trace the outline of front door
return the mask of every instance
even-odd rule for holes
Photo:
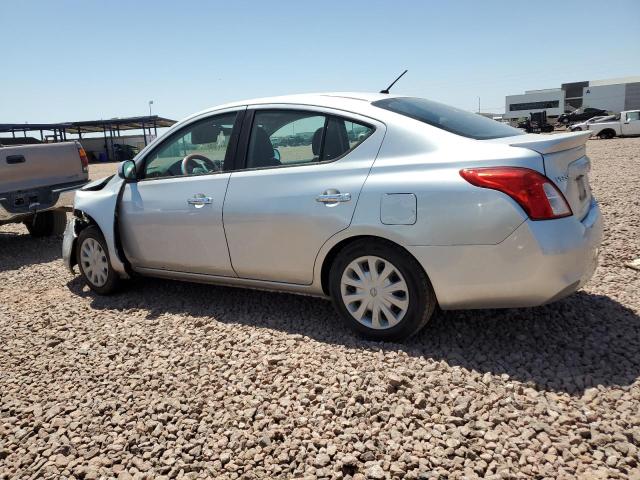
[[[189,124],[170,136],[151,151],[137,165],[141,179],[137,182],[125,184],[119,207],[119,228],[125,253],[133,268],[145,268],[228,276],[235,276],[230,261],[222,220],[222,208],[230,174],[225,171],[234,153],[237,134],[236,123],[240,123],[241,113],[234,111],[208,117]]]
[[[356,116],[348,119],[319,109],[270,109],[265,107],[248,113],[246,124],[251,123],[250,135],[246,142],[246,155],[240,157],[240,170],[232,172],[224,207],[224,221],[233,267],[238,277],[309,285],[312,281],[315,259],[322,245],[332,236],[350,225],[360,191],[377,154],[384,135],[384,125]]]
[[[626,117],[622,119],[622,135],[640,135],[640,111],[633,111],[622,114]]]

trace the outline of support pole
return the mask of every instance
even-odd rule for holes
[[[144,122],[142,122],[142,128],[144,139],[144,143],[146,147],[147,145],[147,138],[145,126]]]
[[[107,161],[111,160],[110,159],[108,146],[107,139],[106,126],[103,124],[104,143],[105,155],[106,153]]]

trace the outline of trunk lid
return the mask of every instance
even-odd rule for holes
[[[87,173],[83,171],[83,167],[79,153],[80,144],[76,142],[63,142],[65,143],[44,144],[4,147],[0,149],[0,193],[4,193],[34,189],[41,187],[58,185],[87,179]]]
[[[591,166],[590,161],[586,154],[586,142],[592,132],[575,132],[564,134],[549,135],[531,134],[495,139],[489,141],[507,144],[511,146],[529,149],[541,154],[544,162],[545,174],[558,188],[562,192],[570,206],[575,216],[581,220],[586,216],[590,208],[592,197],[588,176]]]

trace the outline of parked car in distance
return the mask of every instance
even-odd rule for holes
[[[582,131],[587,129],[587,126],[593,123],[604,121],[615,118],[615,115],[609,115],[605,116],[597,116],[583,122],[574,124],[569,126],[570,131]]]
[[[557,122],[566,125],[587,120],[593,117],[598,116],[602,116],[607,115],[607,111],[600,109],[588,107],[584,108],[579,108],[572,112],[562,114],[558,117]]]
[[[608,139],[613,138],[616,136],[636,136],[640,135],[640,110],[630,110],[626,111],[622,111],[619,116],[617,116],[610,120],[598,122],[587,126],[587,129],[592,132],[593,136],[597,136],[602,139]]]
[[[436,306],[449,309],[537,306],[557,300],[579,289],[595,271],[603,221],[588,182],[590,163],[585,154],[586,131],[549,136],[531,135],[479,115],[423,99],[384,94],[349,93],[287,96],[231,103],[188,117],[143,150],[134,160],[120,163],[117,176],[94,182],[77,192],[73,217],[64,233],[63,258],[72,272],[76,264],[86,284],[99,295],[115,292],[122,280],[137,275],[275,290],[330,297],[343,320],[355,330],[373,339],[398,340],[418,332],[430,319]],[[303,144],[274,146],[272,138],[282,138],[295,130]],[[226,149],[202,149],[222,132],[229,132]],[[349,138],[348,131],[359,131],[357,138]]]
[[[63,233],[66,222],[66,213],[64,209],[71,207],[75,190],[88,182],[88,160],[85,152],[78,142],[64,142],[60,143],[13,146],[0,148],[0,225],[11,223],[24,223],[31,235],[38,237]]]

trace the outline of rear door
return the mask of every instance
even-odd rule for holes
[[[379,149],[384,135],[385,125],[367,118],[310,107],[275,107],[263,106],[247,113],[242,135],[244,149],[240,155],[239,171],[232,172],[224,207],[224,221],[233,268],[239,277],[299,284],[311,284],[316,255],[328,238],[349,226],[362,187]]]
[[[170,136],[146,155],[141,164],[137,165],[141,179],[136,183],[128,183],[124,187],[119,205],[119,223],[122,241],[126,256],[135,269],[153,269],[227,276],[235,276],[230,261],[222,220],[222,210],[225,194],[230,176],[226,167],[232,161],[237,143],[237,134],[244,110],[219,113],[188,124]]]

